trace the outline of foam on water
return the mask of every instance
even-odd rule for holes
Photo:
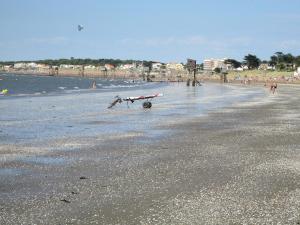
[[[100,92],[103,91],[110,91],[106,89],[114,88],[119,89],[126,89],[134,87],[139,88],[144,88],[145,85],[152,86],[141,81],[133,83],[126,80],[112,80],[97,78],[87,78],[71,77],[49,76],[22,75],[12,74],[0,74],[0,90],[5,89],[9,89],[9,95],[4,97],[8,98],[12,96],[18,96],[31,95],[37,93],[48,94],[63,94],[71,90],[75,90],[86,91],[91,90],[92,84],[95,80],[96,84],[96,90]]]

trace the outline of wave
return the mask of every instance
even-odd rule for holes
[[[138,87],[142,86],[137,84],[133,85],[116,85],[112,84],[108,86],[104,86],[103,88],[107,89],[114,88],[112,89],[117,88],[129,88]]]

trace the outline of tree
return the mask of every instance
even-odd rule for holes
[[[288,53],[288,54],[283,55],[283,62],[289,64],[293,64],[295,58],[292,54]]]
[[[280,63],[279,64],[278,63],[276,67],[278,70],[282,70],[281,71],[286,69],[286,65],[284,63]]]
[[[259,67],[260,63],[260,59],[258,58],[254,55],[248,54],[248,55],[244,57],[244,61],[245,60],[247,65],[249,69],[257,69]]]
[[[233,66],[234,68],[238,68],[241,67],[242,63],[234,59],[227,59],[223,62],[226,64],[229,64]]]
[[[278,64],[283,62],[283,56],[284,56],[283,52],[276,52],[275,54],[277,58],[277,64]]]
[[[276,66],[278,62],[277,56],[274,55],[270,57],[269,65],[270,64],[272,66]]]
[[[300,56],[296,56],[298,57],[294,57],[294,64],[298,67],[300,67]]]
[[[298,57],[294,57],[291,53],[285,54],[281,52],[276,52],[272,57],[271,55],[270,61],[270,65],[275,66],[277,70],[293,70],[293,65],[296,64],[296,58]]]
[[[217,67],[214,69],[215,74],[216,73],[221,73],[221,68]]]
[[[144,67],[148,67],[149,69],[150,72],[152,70],[152,66],[153,62],[151,61],[143,61],[143,65]]]
[[[204,68],[204,64],[202,62],[201,64],[197,64],[197,70],[203,70]]]

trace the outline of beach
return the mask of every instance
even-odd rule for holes
[[[24,117],[28,123],[24,125],[23,121],[11,122],[6,118],[7,127],[12,131],[1,129],[0,174],[0,224],[243,224],[300,224],[299,210],[300,204],[300,161],[300,116],[299,112],[300,90],[298,86],[280,85],[274,95],[262,87],[207,84],[212,85],[210,90],[219,90],[212,103],[218,107],[200,107],[207,99],[200,98],[201,94],[190,87],[177,96],[185,96],[186,102],[172,98],[172,104],[166,104],[167,100],[162,98],[157,101],[157,106],[142,115],[138,106],[127,109],[123,105],[109,113],[100,115],[90,110],[83,111],[77,108],[71,95],[57,99],[49,95],[46,100],[52,103],[47,109],[42,108],[43,99],[29,98],[27,102],[34,101],[33,106],[48,111],[54,105],[59,108],[66,104],[73,107],[76,116],[61,120],[65,122],[60,128],[47,127],[46,135],[22,136],[24,132],[12,136],[16,129],[41,130],[45,129],[45,118],[35,122],[31,117]],[[91,132],[86,132],[77,124],[92,122],[99,126],[110,126],[103,131],[105,135],[89,125]],[[110,95],[100,93],[106,101],[98,105],[94,99],[85,104],[103,108]],[[135,126],[124,123],[127,118],[134,125],[136,117],[142,121]],[[84,102],[91,93],[79,95],[79,101]],[[50,117],[50,124],[58,125],[57,118]],[[19,105],[20,99],[11,99],[12,105]],[[89,121],[82,118],[82,113],[88,114]],[[177,101],[177,110],[169,111]],[[244,97],[234,98],[242,93],[249,93]],[[62,119],[66,116],[54,114]],[[118,115],[110,118],[111,113]],[[25,110],[25,116],[31,113]],[[113,122],[111,118],[120,118]],[[110,132],[117,128],[119,132]],[[119,126],[120,120],[124,126]]]

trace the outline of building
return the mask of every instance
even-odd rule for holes
[[[97,68],[101,71],[107,71],[106,67],[104,66],[100,66]]]
[[[163,64],[158,62],[154,62],[156,63],[152,63],[152,70],[160,70]]]
[[[25,69],[26,67],[26,63],[15,63],[13,67],[15,69]]]
[[[127,70],[134,69],[136,68],[136,64],[134,63],[132,64],[127,64],[121,65],[120,64],[119,69],[123,70]]]
[[[294,73],[294,77],[299,77],[300,75],[300,67],[298,67],[296,71]]]
[[[28,68],[33,69],[37,68],[37,63],[33,62],[29,62],[31,63],[27,63],[26,66]]]
[[[80,69],[84,66],[80,65],[75,65],[61,64],[59,67],[59,68],[64,69]]]
[[[75,67],[73,65],[61,64],[59,67],[59,68],[64,69],[72,69]]]
[[[105,70],[111,70],[115,69],[115,66],[111,64],[106,64],[103,66],[107,69]]]
[[[36,67],[38,69],[49,69],[49,65],[45,64],[37,64]]]
[[[26,62],[21,62],[19,63],[15,63],[14,65],[14,69],[20,70],[23,69],[36,69],[38,64],[34,62],[24,63]]]
[[[13,65],[4,65],[3,67],[4,71],[8,71],[8,72],[13,69]]]
[[[86,69],[89,70],[95,70],[96,68],[96,66],[92,65],[88,65],[84,66],[85,71]]]
[[[203,69],[206,71],[213,71],[217,68],[218,68],[222,69],[227,70],[231,68],[231,65],[229,64],[225,64],[225,62],[226,58],[224,59],[208,59],[204,60],[203,65]]]
[[[262,63],[262,65],[261,63],[258,69],[261,70],[275,70],[275,67],[274,66],[270,66],[270,65],[266,63]]]
[[[184,66],[180,63],[170,63],[166,64],[166,69],[170,70],[183,71],[184,70]]]

